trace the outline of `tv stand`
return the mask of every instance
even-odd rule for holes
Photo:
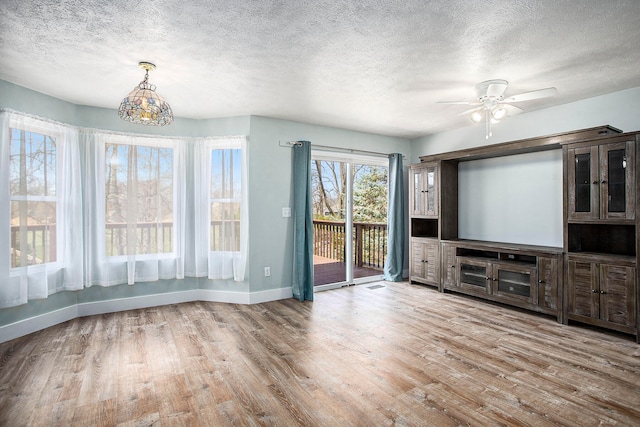
[[[450,270],[450,274],[444,274],[443,290],[453,292],[466,294],[554,316],[562,323],[562,296],[561,287],[563,272],[563,248],[465,240],[442,241],[443,253],[443,270]]]
[[[640,172],[640,132],[623,133],[609,125],[582,130],[425,156],[409,168],[409,191],[410,281],[437,287],[439,291],[465,294],[557,317],[558,321],[567,324],[571,321],[631,334],[640,342],[640,289],[638,285],[638,266],[640,262]],[[536,152],[561,149],[563,177],[563,248],[460,239],[458,232],[458,169],[461,162]]]

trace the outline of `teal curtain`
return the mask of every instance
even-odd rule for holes
[[[307,141],[300,141],[293,145],[294,193],[294,210],[295,214],[293,276],[292,288],[294,297],[301,301],[308,300],[313,301],[313,284],[314,280],[313,261],[313,224],[312,201],[311,166],[311,143]]]
[[[389,156],[389,192],[388,215],[388,251],[384,266],[384,280],[397,282],[403,280],[403,269],[404,265],[406,240],[405,235],[405,205],[403,177],[402,155],[398,153]]]

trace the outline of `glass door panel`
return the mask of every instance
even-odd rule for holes
[[[388,182],[388,168],[383,166],[360,164],[353,164],[353,202],[352,206],[353,222],[352,244],[353,252],[353,278],[357,279],[381,275],[382,273],[387,252],[387,224]]]
[[[346,247],[347,177],[347,164],[344,162],[324,160],[312,160],[312,195],[314,231],[314,286],[343,282],[347,281]]]
[[[488,274],[490,266],[487,262],[480,260],[461,257],[457,257],[456,264],[456,270],[459,280],[457,285],[470,291],[485,293],[489,293],[488,278],[487,274]]]
[[[424,195],[423,186],[423,177],[422,170],[411,169],[412,179],[412,188],[413,196],[412,198],[413,202],[411,208],[411,215],[423,215],[423,193]]]
[[[434,216],[438,214],[437,204],[436,183],[436,167],[431,167],[427,169],[426,176],[426,215],[430,215]]]
[[[387,234],[388,168],[386,159],[369,163],[349,159],[338,160],[336,155],[312,155],[312,185],[314,229],[314,286],[332,287],[364,281],[371,281],[376,275],[381,278],[387,251]]]
[[[600,215],[600,190],[598,145],[597,146],[585,147],[573,148],[568,150],[568,216],[572,219],[598,219]]]
[[[528,273],[504,270],[498,270],[498,291],[501,293],[530,298],[531,296],[531,275]]]
[[[592,187],[590,172],[591,174],[591,157],[589,153],[585,153],[583,154],[576,154],[575,159],[575,187],[576,191],[575,198],[575,212],[590,212],[591,206],[591,185]]]
[[[608,150],[607,166],[608,164],[608,181],[606,182],[608,193],[607,208],[608,212],[625,212],[626,208],[626,149]]]

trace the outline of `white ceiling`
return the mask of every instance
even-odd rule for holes
[[[436,104],[443,100],[473,100],[475,84],[487,79],[504,79],[510,82],[507,95],[556,86],[557,97],[518,103],[525,112],[640,86],[640,0],[482,0],[350,0],[197,0],[0,0],[0,79],[75,103],[117,109],[122,98],[142,80],[143,73],[136,64],[140,61],[154,62],[158,68],[149,77],[159,93],[169,101],[177,118],[211,118],[244,115],[259,115],[411,138],[469,125],[468,118],[456,115],[467,106]]]

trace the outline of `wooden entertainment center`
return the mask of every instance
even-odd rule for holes
[[[437,287],[439,291],[461,293],[554,316],[562,323],[578,322],[634,335],[640,343],[640,314],[637,270],[640,245],[638,237],[640,189],[638,180],[640,132],[623,133],[610,125],[564,133],[420,157],[421,162],[409,167],[410,261],[410,281]],[[563,247],[553,247],[460,239],[458,235],[458,165],[462,162],[535,152],[545,150],[562,150],[563,190]]]

